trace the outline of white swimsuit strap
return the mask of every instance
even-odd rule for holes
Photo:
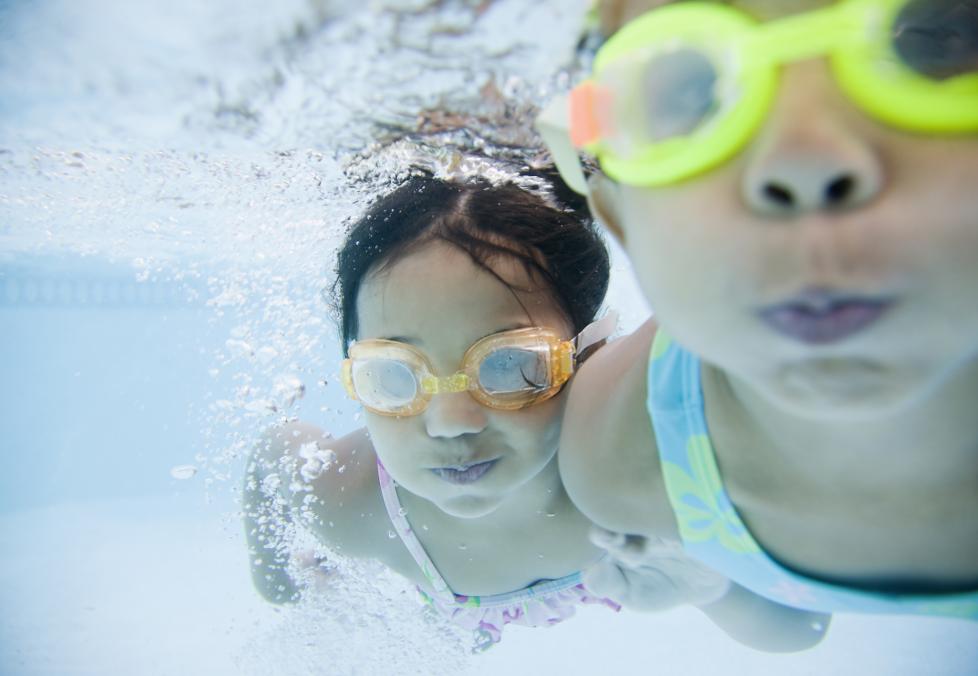
[[[399,501],[396,490],[396,484],[378,459],[377,466],[383,500],[390,520],[401,540],[418,565],[422,572],[435,596],[444,602],[454,603],[456,599],[454,594],[433,563],[415,534]]]

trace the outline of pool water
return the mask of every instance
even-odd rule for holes
[[[978,625],[948,619],[839,616],[822,645],[798,655],[766,655],[735,644],[692,608],[651,615],[585,607],[571,620],[546,630],[509,626],[500,645],[474,656],[456,631],[425,619],[411,588],[396,577],[372,566],[343,564],[322,596],[296,609],[280,609],[264,602],[251,587],[238,500],[244,457],[261,428],[287,415],[316,421],[338,436],[359,426],[358,413],[338,387],[335,328],[319,293],[331,280],[332,259],[347,219],[423,154],[437,172],[500,172],[524,139],[526,111],[569,77],[586,1],[286,0],[282,2],[161,0],[49,0],[43,3],[0,1],[0,455],[0,609],[0,674],[593,674],[825,674],[969,674],[978,671]],[[616,251],[610,304],[622,311],[626,329],[646,316],[626,263]],[[475,142],[498,163],[457,164],[453,148]],[[447,108],[479,133],[461,134],[446,117],[418,113]],[[413,143],[392,141],[408,132]]]

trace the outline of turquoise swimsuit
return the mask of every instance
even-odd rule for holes
[[[823,612],[849,612],[939,615],[978,620],[978,592],[943,594],[897,594],[863,591],[827,583],[792,572],[771,558],[757,543],[737,513],[722,484],[706,424],[698,358],[678,346],[660,329],[655,337],[649,362],[647,407],[654,427],[665,485],[686,552],[751,591],[786,605]]]

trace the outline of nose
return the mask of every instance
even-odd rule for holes
[[[432,398],[424,412],[426,430],[429,436],[435,438],[453,438],[468,434],[475,434],[484,430],[488,423],[488,419],[485,408],[471,397],[467,392],[439,394]]]
[[[743,197],[749,208],[762,215],[792,216],[820,210],[848,210],[872,201],[882,189],[884,176],[881,158],[869,139],[856,128],[858,114],[843,97],[830,77],[825,62],[811,61],[784,68],[780,91],[765,125],[749,151],[742,183]]]

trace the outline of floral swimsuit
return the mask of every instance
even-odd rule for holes
[[[903,594],[870,592],[827,583],[793,572],[776,561],[760,547],[741,519],[724,488],[707,429],[698,358],[683,349],[660,329],[653,342],[648,369],[648,410],[653,424],[667,493],[678,523],[684,547],[689,554],[753,592],[786,605],[824,612],[849,612],[939,615],[978,620],[978,591],[941,594]]]
[[[466,596],[453,593],[425,551],[409,523],[397,497],[396,484],[378,461],[378,474],[385,507],[398,535],[419,566],[433,593],[418,588],[424,600],[455,623],[480,634],[486,645],[500,641],[503,626],[510,623],[533,627],[554,625],[572,616],[578,604],[602,604],[617,611],[621,606],[611,601],[593,596],[583,586],[579,572],[558,579],[541,581],[523,589],[507,593],[484,596]]]

